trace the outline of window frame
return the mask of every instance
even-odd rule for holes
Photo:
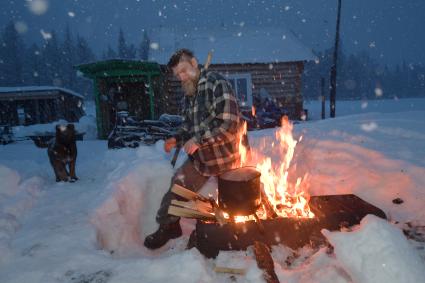
[[[233,88],[233,84],[231,84],[230,80],[233,80],[234,82],[235,89],[233,89],[235,95],[238,102],[240,106],[246,106],[250,107],[253,105],[252,88],[252,77],[250,73],[229,73],[225,76]],[[246,79],[247,98],[247,102],[243,101],[243,102],[239,100],[238,93],[237,79]]]

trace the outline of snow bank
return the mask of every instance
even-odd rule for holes
[[[129,283],[150,282],[154,283],[169,282],[179,282],[192,283],[203,282],[215,282],[212,279],[212,275],[207,272],[207,261],[197,250],[194,249],[167,257],[159,258],[156,260],[151,260],[135,261],[120,265],[116,270],[117,276],[112,278],[111,283],[115,283],[124,282]],[[141,279],[140,274],[143,274],[143,279]],[[168,277],[168,281],[164,279]]]
[[[324,229],[322,232],[333,246],[337,259],[355,282],[370,283],[397,283],[401,282],[410,283],[423,282],[425,277],[424,264],[414,248],[409,243],[401,231],[384,220],[372,215],[368,215],[362,220],[359,228],[352,232],[330,232]]]
[[[353,193],[384,210],[390,219],[405,222],[415,219],[425,219],[425,212],[423,208],[425,197],[422,184],[417,181],[425,176],[425,168],[421,167],[399,160],[392,159],[382,153],[349,143],[332,140],[322,140],[310,139],[302,147],[296,160],[297,164],[295,176],[302,176],[305,172],[309,173],[311,186],[310,193],[314,195],[337,194],[346,194]],[[398,206],[391,201],[396,198],[402,198],[406,202]],[[409,198],[409,195],[416,195],[416,198]]]
[[[109,251],[117,255],[122,255],[137,252],[143,245],[143,240],[146,235],[156,230],[155,216],[160,204],[161,197],[169,187],[171,177],[173,173],[170,163],[158,157],[162,157],[162,149],[158,148],[152,151],[150,147],[142,146],[137,151],[137,155],[139,159],[129,166],[122,162],[116,169],[109,173],[110,183],[106,189],[107,195],[105,200],[96,210],[91,219],[91,221],[96,228],[97,242],[100,247]]]
[[[0,164],[0,179],[2,184],[0,187],[0,203],[3,197],[4,198],[16,194],[17,191],[19,186],[18,186],[20,179],[20,178],[19,174],[15,171],[14,171],[7,167]]]
[[[341,100],[336,100],[336,116],[339,117],[350,115],[364,114],[372,112],[383,113],[412,112],[411,111],[425,111],[425,99],[420,98],[414,99],[415,98],[407,99],[399,99],[395,97],[394,99],[356,100],[347,101]],[[321,120],[321,101],[319,96],[317,100],[304,100],[304,108],[308,109],[309,117],[310,120]],[[326,117],[329,117],[329,101],[326,101]]]
[[[5,166],[0,164],[0,254],[2,255],[0,258],[0,264],[10,258],[12,252],[9,246],[10,242],[13,238],[15,233],[20,226],[20,220],[35,204],[40,194],[43,183],[42,179],[38,177],[32,177],[21,182],[21,176],[15,171]]]

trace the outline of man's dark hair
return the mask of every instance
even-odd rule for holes
[[[187,60],[194,58],[194,55],[192,51],[188,49],[183,48],[176,51],[171,57],[167,65],[168,69],[170,70],[176,66],[177,66],[179,62],[186,59]]]

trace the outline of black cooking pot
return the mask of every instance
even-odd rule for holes
[[[229,214],[234,216],[239,215],[250,215],[255,213],[261,204],[260,179],[261,174],[255,167],[247,166],[228,171],[218,177],[218,202],[220,208]]]

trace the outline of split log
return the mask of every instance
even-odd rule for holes
[[[201,195],[191,191],[175,183],[172,187],[171,191],[176,194],[192,202],[192,204],[186,202],[175,200],[172,201],[172,204],[180,206],[191,209],[194,209],[206,213],[213,213],[214,216],[217,222],[221,225],[228,223],[228,220],[224,217],[224,213],[222,209],[218,207],[218,206],[214,199],[205,197]],[[181,215],[175,215],[177,216],[188,217]],[[193,202],[197,204],[195,206]]]
[[[215,266],[214,271],[218,273],[227,273],[239,275],[245,275],[246,273],[246,269],[239,268],[235,268],[221,267]]]
[[[207,213],[213,213],[214,211],[211,205],[208,203],[200,201],[186,201],[172,200],[171,203],[173,205],[191,209],[196,210]]]
[[[258,267],[263,270],[263,276],[267,283],[279,283],[279,280],[274,270],[274,263],[270,253],[269,247],[263,243],[255,240],[254,245],[254,252]]]
[[[188,200],[197,200],[209,202],[208,198],[205,197],[201,195],[187,189],[182,186],[177,184],[173,184],[171,191],[176,194]]]
[[[168,212],[169,214],[181,217],[191,218],[210,219],[208,220],[215,219],[215,217],[213,214],[207,213],[192,209],[180,207],[172,205],[169,206]]]

